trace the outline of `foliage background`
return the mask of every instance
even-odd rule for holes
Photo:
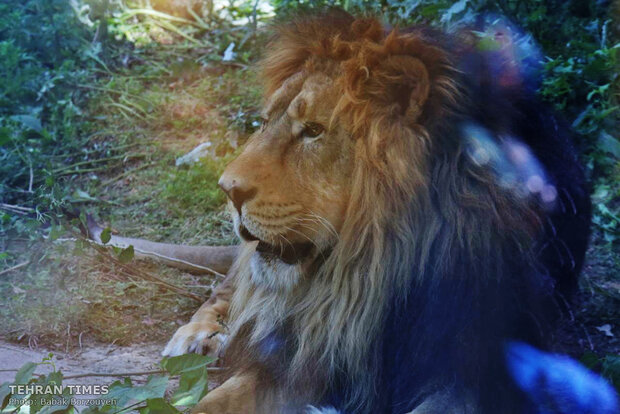
[[[263,25],[275,16],[283,16],[296,10],[336,5],[354,12],[375,13],[396,26],[424,23],[449,28],[472,22],[480,14],[501,14],[531,34],[543,51],[544,78],[538,93],[571,123],[591,183],[594,206],[594,232],[574,326],[558,337],[558,348],[584,361],[619,384],[618,325],[620,318],[620,143],[619,112],[620,4],[602,0],[441,0],[323,1],[287,0],[258,1],[142,0],[0,0],[0,298],[0,332],[5,339],[67,351],[77,346],[77,336],[93,343],[163,341],[194,311],[195,303],[144,279],[101,255],[75,235],[80,210],[100,215],[112,229],[127,235],[176,242],[211,244],[233,243],[230,227],[222,211],[223,198],[216,186],[218,174],[257,125],[260,90],[252,64],[258,59],[264,40]],[[157,273],[163,280],[207,297],[214,281],[148,264],[139,264],[147,272]],[[206,140],[210,143],[209,156],[194,165],[176,167],[175,159]]]

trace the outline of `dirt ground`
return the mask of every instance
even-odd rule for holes
[[[118,346],[111,344],[101,344],[95,343],[83,346],[82,350],[66,353],[48,350],[43,347],[32,349],[26,346],[0,340],[0,384],[6,382],[12,382],[18,369],[26,362],[39,362],[51,352],[55,355],[53,359],[56,365],[56,369],[62,371],[65,377],[91,373],[109,374],[105,377],[89,376],[66,380],[66,385],[105,385],[121,378],[123,373],[130,373],[154,371],[158,370],[157,363],[161,358],[160,353],[163,348],[163,344],[139,344],[128,346]],[[40,364],[34,374],[47,374],[53,369],[49,366]],[[139,384],[146,381],[147,375],[131,375],[132,381]]]

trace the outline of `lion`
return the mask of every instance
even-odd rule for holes
[[[272,413],[319,412],[318,406],[349,413],[522,413],[527,402],[509,377],[503,360],[506,341],[519,340],[544,349],[548,344],[549,327],[577,282],[589,236],[590,202],[584,176],[565,126],[536,97],[510,53],[510,43],[490,50],[478,47],[474,36],[462,33],[450,35],[419,26],[405,31],[385,28],[376,18],[360,18],[335,10],[301,16],[277,25],[262,64],[265,93],[262,125],[222,175],[219,184],[228,197],[228,205],[241,246],[223,283],[186,326],[180,328],[164,350],[164,356],[222,348],[223,365],[230,369],[230,378],[204,398],[192,412],[213,413]]]

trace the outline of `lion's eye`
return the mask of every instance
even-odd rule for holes
[[[317,123],[310,122],[312,123],[308,123],[304,124],[304,127],[301,133],[301,137],[304,138],[314,138],[319,136],[325,130],[323,126]]]

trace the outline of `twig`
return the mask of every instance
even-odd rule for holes
[[[251,15],[253,17],[251,18],[252,24],[252,33],[255,33],[257,29],[257,9],[259,1],[260,0],[256,0],[254,3]]]
[[[151,166],[155,164],[155,162],[150,162],[152,163],[146,163],[140,166],[130,170],[124,172],[120,174],[101,183],[101,185],[105,186],[112,183],[117,181],[130,174],[141,170]]]
[[[63,376],[63,379],[72,379],[88,377],[115,377],[134,376],[149,375],[166,373],[166,370],[155,370],[151,371],[128,372],[114,373],[87,373],[65,376]]]
[[[157,11],[149,9],[128,9],[120,18],[121,21],[124,21],[133,16],[142,14],[153,18],[154,17],[162,18],[168,20],[191,25],[203,28],[196,22],[186,19],[180,17],[174,16]]]
[[[33,189],[33,178],[34,178],[32,165],[30,165],[29,170],[30,175],[29,182],[28,192],[31,193],[33,192],[32,187]]]
[[[163,374],[168,372],[164,370],[153,370],[151,371],[125,372],[113,373],[87,373],[71,375],[67,376],[63,376],[63,379],[72,379],[88,377],[116,377],[137,376],[148,375]],[[207,372],[215,372],[223,370],[221,367],[207,367]]]
[[[139,113],[135,110],[126,105],[116,102],[110,102],[109,105],[113,106],[128,112],[135,116],[136,117],[142,119],[140,120],[145,120],[145,116]]]
[[[9,268],[2,271],[0,271],[0,275],[2,275],[21,268],[28,265],[30,262],[31,261],[26,261],[22,263],[21,263]]]
[[[163,287],[182,295],[197,301],[203,303],[205,299],[199,296],[194,294],[183,288],[168,282],[143,270],[128,265],[121,262],[108,252],[105,246],[98,244],[96,241],[85,238],[75,234],[75,237],[71,239],[56,239],[56,241],[68,241],[83,240],[100,254],[109,260],[130,276],[132,276],[155,283]],[[207,268],[207,270],[214,271]],[[215,274],[219,274],[216,271]]]
[[[208,24],[197,14],[193,11],[191,5],[190,7],[189,3],[186,9],[187,11],[202,28],[206,30],[209,30],[209,24]]]
[[[58,173],[70,170],[75,167],[78,167],[83,165],[94,164],[114,160],[122,159],[141,158],[146,157],[146,154],[142,153],[137,154],[123,154],[102,158],[78,162],[73,164],[56,169],[51,172]]]
[[[107,170],[109,170],[109,166],[104,165],[104,166],[95,167],[76,170],[66,171],[62,171],[56,174],[59,176],[69,175],[76,174],[81,174],[100,171]]]
[[[580,323],[579,325],[581,326],[585,334],[588,341],[590,351],[594,351],[594,346],[592,342],[591,338],[586,328],[583,324]]]
[[[139,249],[134,246],[134,252],[150,258],[160,259],[166,262],[173,262],[185,265],[195,270],[201,270],[220,278],[225,279],[226,275],[215,270],[209,267],[203,266],[180,259],[159,254],[151,251]],[[73,237],[69,238],[58,238],[54,240],[57,242],[74,242],[78,240],[83,240],[94,246],[105,247],[118,247],[123,248],[128,247],[128,245],[124,246],[111,244],[102,244],[100,241],[81,237]],[[214,286],[189,285],[193,288],[194,287],[214,288]],[[125,271],[125,272],[132,276],[132,273]],[[137,276],[143,279],[145,277]],[[106,257],[109,257],[106,253]]]
[[[93,243],[89,244],[102,255],[110,260],[126,272],[132,275],[151,281],[176,292],[177,293],[202,303],[205,299],[178,286],[165,281],[160,278],[140,269],[134,268],[121,262],[113,256],[108,253],[105,248]]]
[[[27,215],[28,213],[21,211],[17,210],[13,210],[6,208],[3,209],[7,210],[12,213],[18,214],[24,216],[22,215]],[[2,208],[1,206],[0,208]]]
[[[70,337],[71,333],[70,329],[71,327],[69,322],[67,325],[67,339],[65,353],[68,353],[70,342]]]
[[[51,157],[60,157],[67,158],[77,156],[83,156],[95,153],[101,153],[104,151],[114,151],[118,152],[122,149],[124,149],[142,144],[138,142],[133,142],[135,143],[126,144],[113,147],[109,147],[76,152],[64,154],[59,154],[51,155]],[[92,134],[90,137],[96,136],[96,134]],[[81,85],[77,85],[75,86],[82,87]],[[99,132],[100,135],[103,135],[103,133]]]
[[[188,35],[183,32],[173,24],[169,22],[165,21],[161,21],[156,19],[150,19],[156,25],[162,28],[178,35],[186,39],[192,43],[198,45],[203,45],[200,41]]]
[[[20,370],[18,369],[0,369],[0,372],[17,372]],[[39,377],[43,375],[43,374],[32,373],[34,374],[32,375]]]
[[[26,212],[34,212],[35,210],[33,208],[25,207],[14,205],[12,205],[4,203],[0,203],[0,208],[5,208],[5,209],[21,211]]]

